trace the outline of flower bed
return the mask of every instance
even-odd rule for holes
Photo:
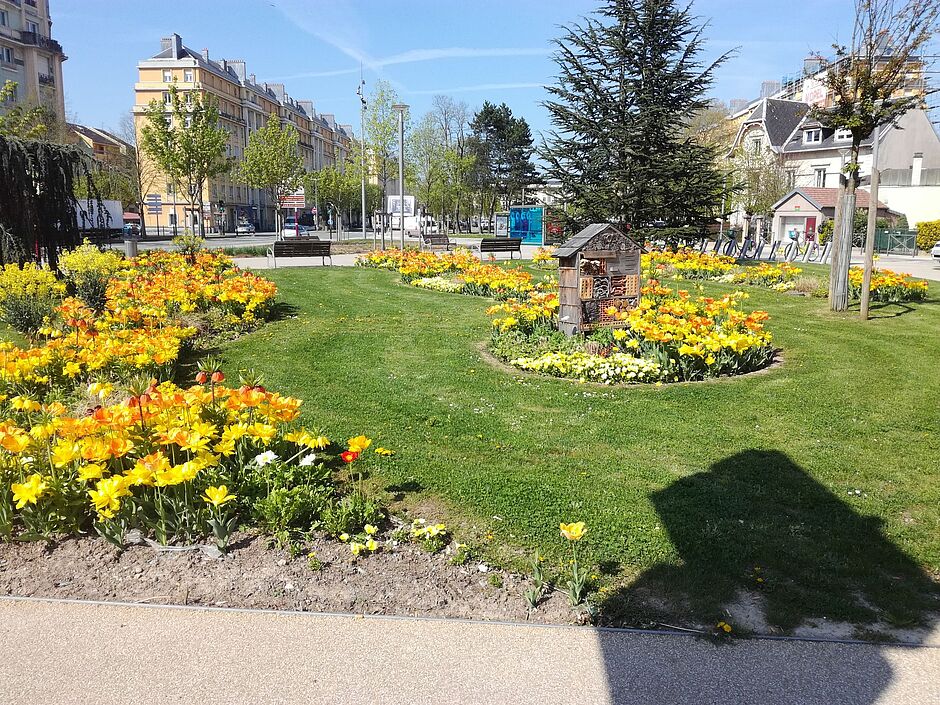
[[[740,283],[768,288],[778,291],[786,291],[792,289],[796,278],[802,273],[802,269],[785,262],[776,263],[764,262],[753,266],[748,266],[733,274],[730,280],[736,283]]]
[[[357,532],[380,516],[380,510],[350,478],[372,442],[361,435],[336,449],[323,434],[287,427],[297,416],[301,401],[265,390],[258,378],[246,373],[238,388],[227,388],[217,360],[202,361],[195,385],[183,389],[172,382],[183,347],[190,344],[197,331],[184,322],[196,314],[236,331],[256,325],[267,315],[276,292],[273,282],[234,268],[228,257],[202,252],[189,257],[158,251],[129,262],[116,262],[85,247],[63,257],[70,263],[70,285],[96,303],[69,296],[56,306],[36,334],[34,348],[0,347],[0,538],[33,539],[93,530],[120,547],[131,528],[162,543],[196,541],[211,535],[223,551],[238,520],[247,521],[280,537],[321,524],[333,533]],[[61,295],[49,272],[29,267],[3,273],[8,285],[0,294],[19,296],[31,286]],[[379,457],[392,453],[378,448]]]
[[[914,279],[911,275],[900,273],[885,269],[873,270],[870,288],[870,297],[872,301],[878,301],[896,303],[925,300],[928,290],[928,285],[926,281]],[[860,299],[864,273],[862,268],[852,267],[849,272],[849,293],[852,298]]]
[[[490,264],[484,264],[468,250],[459,249],[454,252],[440,254],[407,249],[403,251],[393,249],[364,254],[357,258],[357,266],[395,270],[399,271],[404,281],[418,287],[453,293],[458,293],[502,299],[523,296],[539,289],[530,273],[521,268],[506,268]]]
[[[660,279],[664,276],[672,276],[678,279],[705,280],[715,280],[734,271],[737,261],[732,257],[703,253],[687,248],[681,248],[675,251],[665,250],[656,250],[643,254],[641,260],[641,265],[650,278]]]

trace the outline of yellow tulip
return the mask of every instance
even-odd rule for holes
[[[586,532],[585,522],[575,522],[573,523],[561,523],[560,526],[561,535],[568,540],[574,542],[580,541]]]
[[[215,507],[218,507],[226,503],[235,499],[236,495],[228,493],[227,487],[224,485],[216,487],[208,487],[202,497],[205,502]]]

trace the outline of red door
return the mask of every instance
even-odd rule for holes
[[[815,241],[816,237],[816,217],[807,217],[805,223],[805,238],[811,241]]]

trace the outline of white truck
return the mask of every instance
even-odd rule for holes
[[[83,199],[79,199],[75,209],[79,229],[83,234],[113,237],[121,235],[124,227],[123,212],[122,202],[115,200],[103,200],[100,215],[95,201],[89,202]],[[99,226],[99,214],[104,226],[103,231]]]

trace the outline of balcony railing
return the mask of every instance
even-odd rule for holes
[[[51,51],[61,54],[64,54],[61,44],[55,40],[35,32],[25,31],[20,31],[20,41],[25,44],[36,46]]]
[[[49,85],[55,85],[55,79],[54,75],[50,74],[38,73],[38,80],[40,84]]]

